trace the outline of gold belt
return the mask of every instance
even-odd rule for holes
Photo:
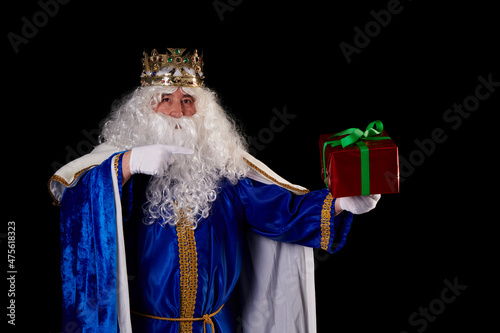
[[[206,333],[206,326],[207,324],[211,325],[211,333],[215,333],[215,329],[214,324],[211,318],[221,311],[222,307],[223,309],[224,303],[218,310],[211,314],[205,314],[203,317],[199,318],[172,318],[160,317],[141,313],[131,310],[131,313],[141,316],[153,319],[168,321],[181,322],[186,322],[203,321],[203,332]]]

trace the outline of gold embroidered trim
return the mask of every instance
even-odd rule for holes
[[[119,172],[118,168],[119,166],[119,159],[122,154],[123,156],[123,153],[121,153],[117,154],[114,158],[114,168],[116,177],[118,178]]]
[[[185,216],[181,211],[181,217],[176,226],[178,240],[180,271],[180,318],[193,318],[195,306],[198,280],[198,273],[197,256],[196,243],[194,235],[194,231],[190,226],[185,224]],[[192,321],[180,321],[180,333],[192,332]]]
[[[53,200],[53,205],[57,206],[58,204],[59,206],[59,201],[57,200],[52,192],[50,184],[51,184],[51,181],[56,181],[67,187],[71,185],[81,174],[94,167],[98,165],[92,165],[90,166],[85,168],[75,173],[73,177],[73,182],[72,180],[70,184],[62,177],[58,175],[54,175],[50,178],[48,182],[48,186],[49,192]]]
[[[243,158],[246,163],[251,167],[260,173],[273,182],[277,184],[286,189],[303,194],[309,193],[310,191],[306,189],[301,189],[291,186],[291,185],[280,182],[273,177],[267,174],[267,173],[245,158]]]
[[[321,249],[328,251],[328,245],[331,233],[330,229],[331,209],[333,198],[332,194],[330,192],[325,199],[324,202],[321,215]]]
[[[51,181],[56,181],[67,187],[71,186],[76,179],[83,173],[90,169],[98,165],[96,164],[85,168],[77,172],[73,175],[73,180],[69,183],[62,177],[58,175],[54,175],[49,179],[48,184],[49,193],[51,196],[53,200],[53,205],[57,206],[61,203],[57,200],[52,192],[50,184],[51,184]],[[118,160],[119,156],[123,154],[124,153],[120,153],[115,156],[114,165],[115,172],[118,178]]]

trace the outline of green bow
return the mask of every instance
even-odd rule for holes
[[[369,149],[363,141],[366,140],[383,140],[390,139],[390,137],[375,136],[382,133],[383,129],[383,124],[379,119],[368,124],[365,131],[363,131],[358,128],[350,128],[340,132],[336,133],[329,137],[330,138],[344,135],[348,135],[340,140],[330,141],[326,141],[323,146],[323,167],[325,178],[325,183],[328,188],[328,185],[326,171],[326,162],[325,151],[327,146],[335,147],[340,145],[344,148],[349,146],[355,143],[360,148],[361,156],[361,188],[362,186],[361,195],[370,195],[370,180],[369,157]]]

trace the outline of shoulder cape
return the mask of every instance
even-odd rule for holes
[[[240,293],[242,301],[241,317],[235,318],[244,332],[316,332],[316,320],[313,249],[298,245],[277,242],[249,232],[246,239],[248,247],[247,257],[243,258],[242,277],[249,279],[240,284]],[[117,263],[116,284],[117,319],[120,331],[125,333],[132,332],[130,317],[127,275],[121,211],[120,192],[114,169],[112,174],[115,208],[115,216]],[[55,205],[59,204],[66,189],[75,186],[85,172],[100,164],[119,151],[117,148],[102,143],[89,154],[81,157],[65,165],[50,178],[48,186]],[[306,188],[292,184],[278,175],[263,163],[242,150],[242,156],[251,169],[246,177],[267,184],[275,184],[300,195],[309,192]],[[269,288],[275,290],[279,298],[270,299],[268,292]]]

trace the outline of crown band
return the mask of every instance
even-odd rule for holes
[[[202,80],[198,78],[194,77],[184,77],[176,76],[172,77],[160,76],[149,76],[147,77],[142,77],[141,82],[142,86],[165,86],[188,87],[201,87],[204,85]]]
[[[158,54],[157,50],[153,49],[150,56],[144,51],[142,61],[143,69],[141,77],[141,86],[165,86],[188,87],[201,87],[204,85],[203,64],[203,55],[199,56],[197,50],[194,50],[192,54],[188,52],[185,55],[186,48],[168,48],[168,54]]]

